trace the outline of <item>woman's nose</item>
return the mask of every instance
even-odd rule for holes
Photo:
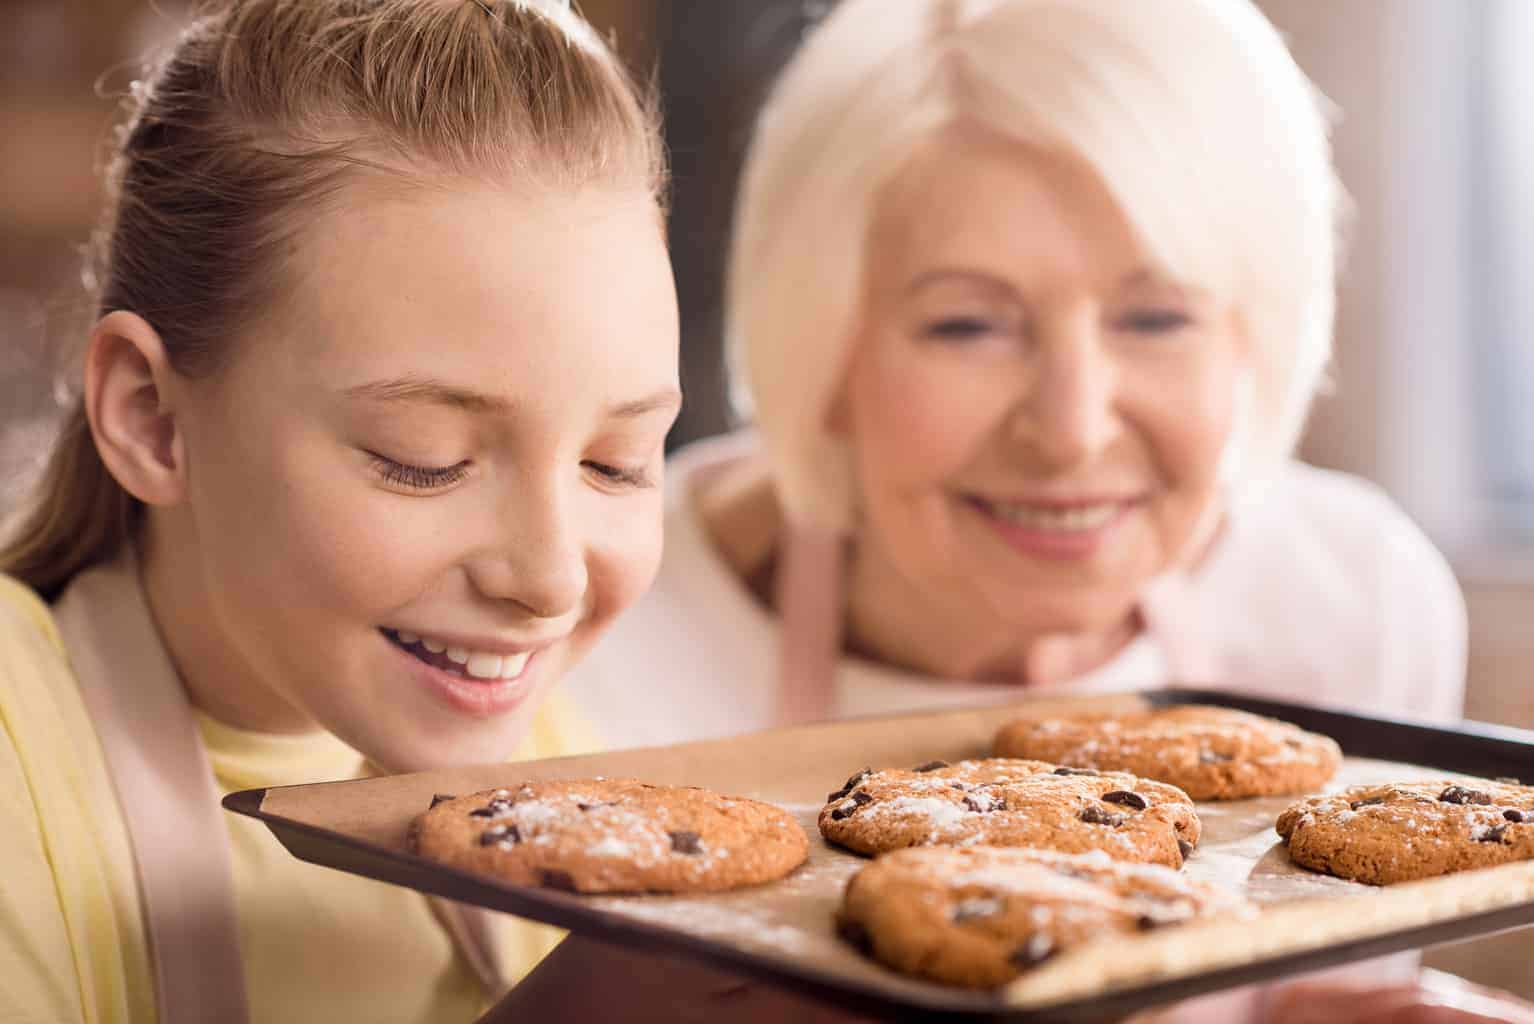
[[[1014,441],[1026,445],[1032,455],[1051,469],[1066,468],[1089,460],[1109,445],[1115,433],[1117,370],[1109,354],[1104,351],[1096,318],[1082,313],[1047,326],[1035,340],[1034,358],[1021,396],[1013,412],[1011,430]]]
[[[585,545],[576,520],[555,487],[549,487],[546,494],[532,501],[526,491],[507,503],[496,527],[496,540],[469,563],[471,579],[479,591],[494,600],[514,602],[541,619],[557,619],[579,611],[588,586]]]

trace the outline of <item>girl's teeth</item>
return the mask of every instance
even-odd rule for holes
[[[460,647],[449,647],[430,638],[399,630],[396,635],[402,645],[410,646],[418,643],[427,651],[434,654],[445,654],[450,661],[462,668],[463,674],[475,679],[488,680],[513,680],[521,675],[531,656],[531,651],[505,656],[483,652],[476,652]]]
[[[481,679],[493,679],[501,677],[503,660],[499,655],[475,653],[467,659],[465,668],[468,675]]]

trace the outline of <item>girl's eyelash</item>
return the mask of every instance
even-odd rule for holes
[[[449,467],[424,467],[401,463],[378,454],[369,452],[375,470],[387,484],[423,491],[443,489],[464,479],[470,464],[467,460]]]
[[[592,461],[588,461],[583,464],[600,476],[607,480],[627,486],[639,488],[653,486],[646,469],[627,469]]]
[[[991,321],[981,317],[967,317],[961,316],[946,318],[930,322],[924,327],[922,332],[925,336],[941,340],[962,341],[988,333],[996,329],[996,325]]]

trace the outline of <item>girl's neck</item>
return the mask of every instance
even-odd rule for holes
[[[231,728],[277,734],[295,734],[314,731],[317,727],[310,718],[264,685],[248,664],[232,648],[217,620],[214,603],[197,570],[195,541],[170,543],[163,535],[168,525],[158,514],[147,515],[139,546],[139,573],[149,611],[192,706]]]

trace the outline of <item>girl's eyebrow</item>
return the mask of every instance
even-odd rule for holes
[[[474,413],[504,413],[511,410],[512,404],[504,398],[453,385],[433,378],[408,376],[365,383],[346,388],[343,392],[347,397],[373,401],[421,403],[441,405]],[[674,389],[666,389],[640,399],[618,403],[608,408],[607,415],[616,418],[635,418],[659,411],[673,412],[681,406],[682,394]]]
[[[375,401],[421,403],[443,405],[471,412],[506,412],[511,406],[505,399],[464,388],[431,378],[413,377],[402,377],[365,383],[346,388],[343,393],[346,397]]]

